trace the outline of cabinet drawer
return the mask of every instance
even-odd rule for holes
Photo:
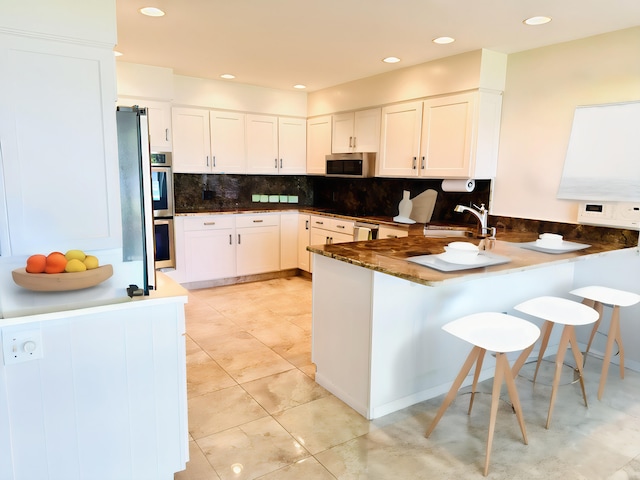
[[[409,233],[407,228],[396,227],[386,226],[379,226],[378,239],[407,237]]]
[[[275,226],[279,226],[279,214],[259,214],[255,215],[236,215],[236,227],[240,228],[253,227]]]
[[[311,227],[326,229],[330,228],[330,218],[321,216],[311,215],[310,219],[311,223]]]
[[[234,226],[234,215],[216,215],[214,216],[196,216],[185,218],[184,223],[184,230],[187,231],[210,230],[214,229],[233,228]]]
[[[331,218],[329,220],[330,230],[334,232],[341,233],[348,235],[353,236],[354,230],[354,222],[350,221]]]

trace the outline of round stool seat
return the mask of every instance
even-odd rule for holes
[[[505,353],[524,350],[536,341],[540,334],[539,328],[531,322],[511,315],[495,312],[483,312],[462,317],[443,326],[443,330],[471,344],[486,350]]]
[[[558,297],[548,296],[541,296],[526,301],[513,308],[519,311],[554,323],[574,326],[594,323],[598,318],[598,312],[586,305],[570,300]]]
[[[571,294],[596,301],[608,305],[617,305],[623,307],[630,306],[640,302],[640,295],[627,291],[601,286],[587,286],[570,291]]]

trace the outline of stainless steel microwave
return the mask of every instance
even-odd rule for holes
[[[373,177],[375,174],[375,153],[344,153],[342,154],[334,154],[326,156],[326,176],[336,177],[359,178]]]

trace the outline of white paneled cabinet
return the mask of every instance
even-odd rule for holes
[[[377,174],[381,176],[447,178],[493,178],[496,172],[502,97],[500,92],[476,91],[429,99],[422,102],[409,102],[383,108],[381,149],[377,166]]]
[[[298,229],[299,223],[298,219],[299,215],[297,212],[280,213],[280,269],[283,270],[298,268]]]
[[[2,256],[27,255],[71,248],[94,250],[121,247],[121,220],[115,112],[116,91],[113,52],[108,48],[40,38],[36,36],[0,34],[0,185],[0,247]]]
[[[149,101],[140,101],[139,104],[147,108],[148,114],[150,145],[151,151],[158,152],[172,152],[171,102]]]
[[[364,110],[333,115],[332,120],[332,153],[371,152],[378,152],[379,148],[380,132],[381,112],[380,108]]]
[[[246,168],[245,159],[245,115],[240,113],[181,107],[173,107],[172,112],[173,138],[173,171],[177,173],[245,173]]]
[[[237,249],[236,247],[237,276],[256,274],[280,270],[280,216],[276,214],[261,214],[257,215],[247,214],[240,214],[235,217],[236,225]]]
[[[331,141],[332,137],[332,115],[311,118],[307,120],[307,174],[313,174],[324,175],[326,172],[326,163],[325,159],[326,155],[330,154],[332,149]]]
[[[232,277],[236,275],[235,221],[232,215],[205,215],[185,218],[182,225],[183,231],[183,239],[176,244],[182,246],[180,254],[177,259],[178,263],[183,259],[185,264],[177,268],[184,268],[184,275],[187,281],[191,282]],[[180,235],[179,228],[177,223],[176,228],[176,234]]]
[[[298,261],[298,268],[307,272],[311,272],[310,253],[307,248],[311,243],[311,238],[310,233],[311,229],[310,220],[310,215],[306,214],[298,214],[298,256],[297,254]]]
[[[262,115],[247,114],[246,121],[247,170],[248,174],[306,174],[306,123],[305,119],[290,118]]]

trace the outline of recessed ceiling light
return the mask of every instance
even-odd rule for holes
[[[144,15],[154,17],[160,17],[165,15],[164,11],[156,7],[144,7],[139,9],[139,12],[143,14]]]
[[[297,84],[293,86],[293,88],[298,89],[306,89],[306,86],[302,84]]]
[[[236,77],[232,74],[223,74],[219,76],[222,78],[227,79],[233,79]]]
[[[115,57],[118,57],[124,55],[121,52],[113,50],[115,51],[113,52]]]
[[[392,56],[391,56],[383,59],[383,62],[388,63],[397,63],[401,61],[400,58]]]
[[[528,18],[523,21],[524,24],[533,26],[542,25],[550,22],[552,18],[545,16],[534,16],[529,18]]]
[[[453,43],[455,40],[454,38],[446,36],[441,36],[443,37],[438,37],[433,39],[432,41],[433,43],[442,45],[447,44]]]

